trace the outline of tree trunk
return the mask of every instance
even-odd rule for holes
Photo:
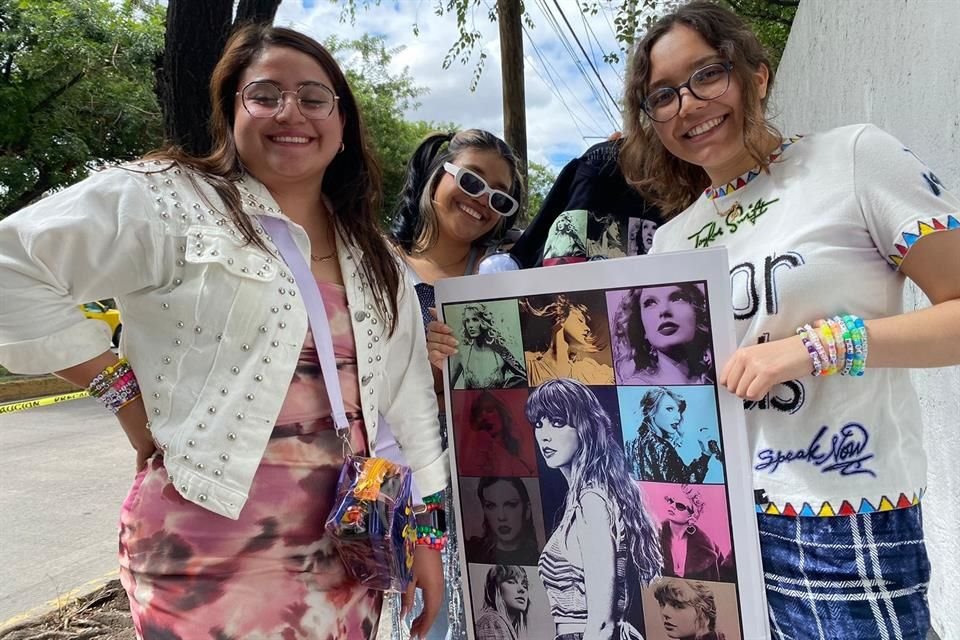
[[[497,6],[499,25],[501,52],[501,69],[503,93],[503,112],[505,141],[511,146],[521,162],[521,173],[526,183],[527,175],[527,146],[526,131],[523,45],[522,34],[522,4],[514,0],[499,0]]]
[[[250,22],[272,24],[281,0],[240,0],[238,5],[234,22],[234,26]]]
[[[192,154],[203,155],[209,151],[211,142],[207,127],[211,112],[209,97],[209,83],[212,72],[228,38],[232,19],[232,0],[168,0],[163,66],[158,72],[158,92],[164,115],[165,134],[168,142],[179,145]]]

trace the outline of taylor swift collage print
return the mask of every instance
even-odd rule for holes
[[[588,638],[604,625],[615,625],[614,638],[737,640],[743,639],[726,483],[725,447],[717,401],[716,372],[706,281],[689,281],[622,289],[578,291],[443,305],[444,318],[460,341],[459,353],[449,362],[451,425],[466,568],[464,598],[470,602],[469,626],[475,640],[529,640],[549,638]]]

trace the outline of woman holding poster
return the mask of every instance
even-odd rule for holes
[[[765,117],[774,72],[762,45],[739,16],[718,4],[695,0],[658,20],[632,52],[625,93],[627,133],[620,159],[626,178],[674,216],[655,235],[653,253],[719,246],[727,248],[740,347],[717,377],[718,383],[745,400],[759,510],[759,533],[773,637],[868,639],[887,637],[924,640],[930,625],[926,593],[931,570],[924,545],[920,501],[926,481],[920,406],[907,369],[914,367],[940,367],[960,364],[960,202],[904,144],[872,125],[854,125],[805,136],[783,137]],[[904,314],[902,293],[910,279],[930,298],[932,308]]]
[[[610,418],[592,391],[582,383],[571,379],[556,379],[545,382],[532,392],[526,406],[526,417],[535,428],[535,436],[546,465],[561,472],[568,486],[563,516],[540,555],[539,572],[546,589],[556,627],[557,638],[601,640],[642,637],[629,621],[630,607],[639,597],[639,587],[648,584],[660,574],[662,559],[656,527],[645,506],[644,497],[630,476],[624,454],[612,431]]]

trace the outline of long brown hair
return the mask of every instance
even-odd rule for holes
[[[695,0],[658,20],[637,44],[631,54],[625,89],[626,118],[625,123],[626,134],[619,158],[622,171],[628,182],[657,203],[667,217],[675,216],[693,202],[701,191],[710,186],[710,179],[702,167],[688,163],[674,156],[664,147],[641,106],[649,88],[651,67],[650,54],[655,44],[675,26],[682,25],[694,30],[711,46],[733,64],[732,72],[741,85],[744,108],[744,144],[750,155],[765,172],[769,168],[768,145],[771,136],[782,141],[782,136],[765,118],[766,106],[774,80],[774,72],[764,47],[743,20],[730,10],[706,0]],[[766,96],[760,97],[753,75],[763,65],[769,72]]]
[[[236,94],[241,74],[269,47],[285,47],[305,53],[317,61],[331,79],[343,122],[343,151],[336,155],[324,174],[322,191],[331,201],[335,228],[351,243],[363,251],[363,261],[358,266],[374,290],[374,301],[379,311],[388,318],[391,334],[396,327],[400,278],[400,268],[394,253],[383,237],[376,221],[382,197],[381,170],[367,143],[367,136],[355,98],[340,67],[328,51],[315,40],[290,29],[259,24],[243,26],[231,36],[211,77],[210,90],[212,109],[210,129],[213,140],[212,150],[205,156],[195,157],[176,147],[170,147],[154,155],[189,167],[201,173],[222,199],[230,216],[248,242],[266,249],[249,218],[243,211],[240,193],[233,182],[244,174],[233,135]]]

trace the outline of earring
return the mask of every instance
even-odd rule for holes
[[[345,149],[345,146],[343,141],[341,141],[338,153],[342,153]]]
[[[692,519],[688,520],[688,525],[686,528],[686,532],[688,535],[692,535],[696,533],[697,529]]]

